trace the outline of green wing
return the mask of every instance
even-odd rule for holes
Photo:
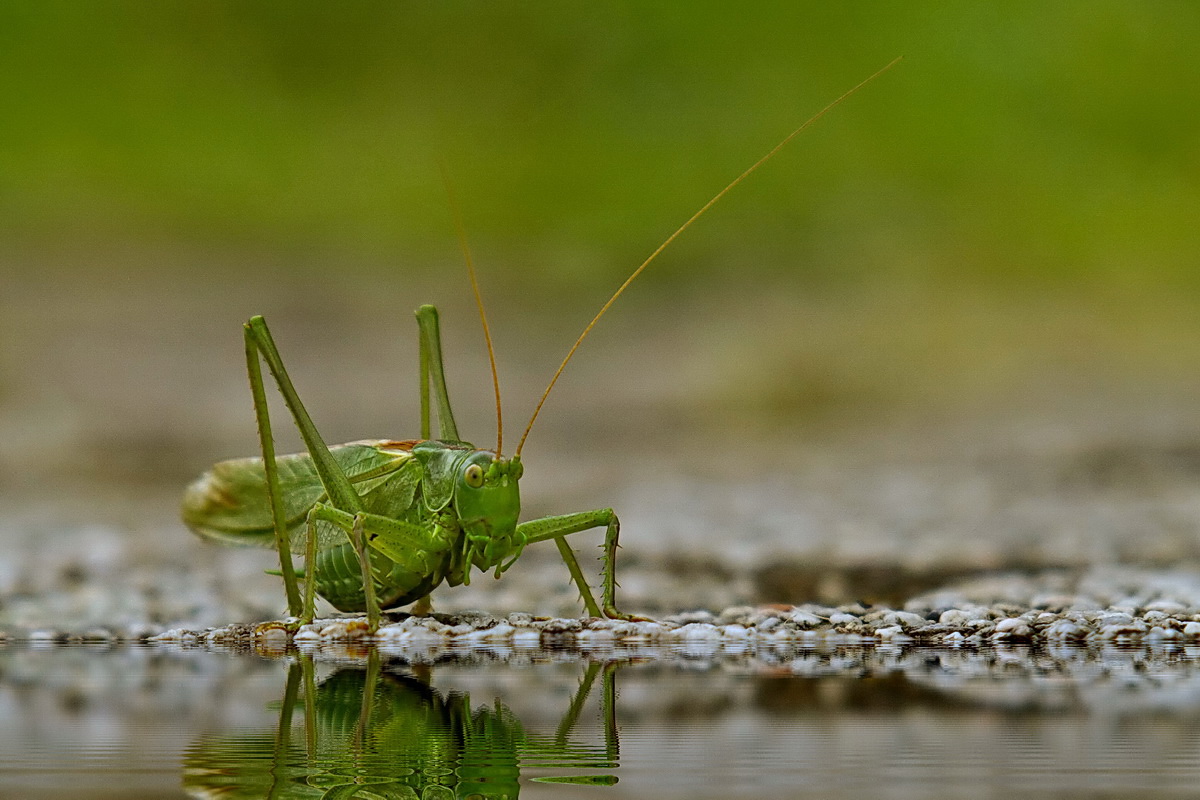
[[[183,499],[182,514],[184,523],[201,537],[231,544],[274,547],[274,529],[266,487],[265,469],[262,458],[244,458],[220,462],[189,486]],[[385,506],[393,512],[411,507],[421,475],[421,464],[412,456],[410,443],[381,440],[350,443],[331,447],[330,452],[360,495],[370,499],[367,510],[375,511],[375,506]],[[303,537],[293,533],[303,527],[306,515],[313,505],[328,499],[311,457],[307,452],[276,457],[284,513],[291,536],[292,551],[303,552]],[[319,546],[345,542],[344,536],[326,530],[320,537]]]

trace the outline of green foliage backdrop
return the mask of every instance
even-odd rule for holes
[[[102,252],[131,242],[309,255],[295,261],[319,269],[322,253],[337,253],[339,266],[416,270],[453,253],[453,234],[436,164],[443,159],[452,173],[480,258],[516,289],[609,285],[725,182],[813,111],[898,54],[905,62],[799,141],[666,258],[651,283],[695,282],[736,271],[808,281],[1018,282],[1067,279],[1103,284],[1195,283],[1195,253],[1200,251],[1199,84],[1200,10],[1188,2],[937,3],[413,2],[78,2],[0,3],[0,234],[23,247]]]

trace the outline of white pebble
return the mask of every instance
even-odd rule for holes
[[[1047,627],[1046,634],[1049,638],[1057,640],[1076,640],[1086,638],[1087,630],[1069,619],[1061,619]]]
[[[577,634],[577,640],[581,646],[601,644],[609,644],[615,641],[615,634],[611,628],[587,628]]]
[[[1153,640],[1174,640],[1184,637],[1181,632],[1173,628],[1158,626],[1153,626],[1146,636]]]
[[[540,647],[541,641],[541,632],[532,628],[524,627],[514,630],[511,641],[514,647],[527,648],[535,648]]]
[[[510,639],[515,630],[513,626],[506,623],[500,623],[483,631],[483,638],[490,641],[502,641]]]
[[[1147,631],[1147,627],[1144,622],[1138,621],[1130,621],[1129,623],[1123,624],[1108,624],[1101,627],[1100,632],[1100,638],[1107,640],[1122,639],[1135,637],[1143,635]]]
[[[812,628],[821,625],[823,621],[821,618],[809,613],[798,610],[791,613],[787,619],[802,628]]]
[[[902,627],[898,625],[894,625],[877,629],[874,633],[879,638],[884,641],[892,640],[896,637],[903,634],[904,631]]]
[[[150,641],[161,642],[175,642],[182,641],[184,637],[184,630],[179,628],[169,629],[151,638]]]
[[[745,626],[738,624],[730,624],[721,627],[718,629],[721,635],[728,639],[745,639],[749,637],[750,632]]]
[[[711,624],[703,623],[690,623],[672,632],[672,636],[676,638],[680,638],[686,641],[701,641],[716,640],[720,638],[720,634],[717,628]]]
[[[902,611],[893,611],[884,615],[882,622],[888,626],[900,626],[906,629],[924,626],[928,621],[922,616],[914,613]]]
[[[1025,619],[1017,617],[1018,618],[1006,618],[998,621],[992,638],[997,640],[1030,638],[1033,632],[1031,627]]]
[[[641,635],[654,639],[660,638],[668,634],[671,629],[657,622],[640,622],[636,624]]]
[[[1159,611],[1169,615],[1176,615],[1181,614],[1187,611],[1187,607],[1178,602],[1164,599],[1155,601],[1148,604],[1144,607],[1149,611]]]

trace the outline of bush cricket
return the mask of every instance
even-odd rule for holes
[[[820,110],[714,196],[650,254],[605,303],[575,341],[542,394],[511,458],[504,455],[499,383],[488,323],[461,221],[455,217],[488,349],[497,409],[497,443],[494,450],[478,448],[460,439],[445,383],[437,309],[429,305],[418,307],[421,438],[366,440],[327,447],[296,392],[264,319],[256,315],[243,326],[246,358],[260,438],[261,456],[220,462],[187,489],[182,507],[184,523],[200,536],[224,543],[261,545],[277,549],[290,615],[304,625],[314,618],[314,593],[344,612],[366,612],[369,631],[378,629],[381,610],[416,602],[415,613],[428,613],[430,593],[439,585],[469,584],[472,568],[500,575],[518,559],[526,546],[553,540],[590,616],[635,620],[617,609],[615,563],[620,524],[611,507],[519,522],[522,448],[548,396],[585,337],[616,300],[656,257],[710,208],[793,139],[852,94],[898,62],[898,58]],[[306,453],[276,456],[261,365],[265,362],[305,443]],[[566,536],[595,528],[604,528],[601,602],[596,601]],[[438,438],[431,437],[432,402],[437,406]],[[305,554],[302,574],[293,565],[293,552]]]

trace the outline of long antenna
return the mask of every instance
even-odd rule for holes
[[[540,398],[516,448],[515,455],[519,456],[526,440],[550,393],[578,348],[599,320],[633,281],[639,276],[652,261],[700,217],[747,177],[775,155],[793,139],[853,94],[897,64],[903,57],[896,58],[879,70],[840,96],[807,120],[762,157],[738,176],[708,201],[661,244],[632,273],[607,301],[587,325],[569,350]]]
[[[468,270],[469,279],[480,316],[488,354],[495,395],[497,428],[496,457],[500,457],[502,452],[503,432],[501,394],[493,344],[482,298],[462,216],[446,166],[443,162],[438,162],[447,194],[460,244]]]

